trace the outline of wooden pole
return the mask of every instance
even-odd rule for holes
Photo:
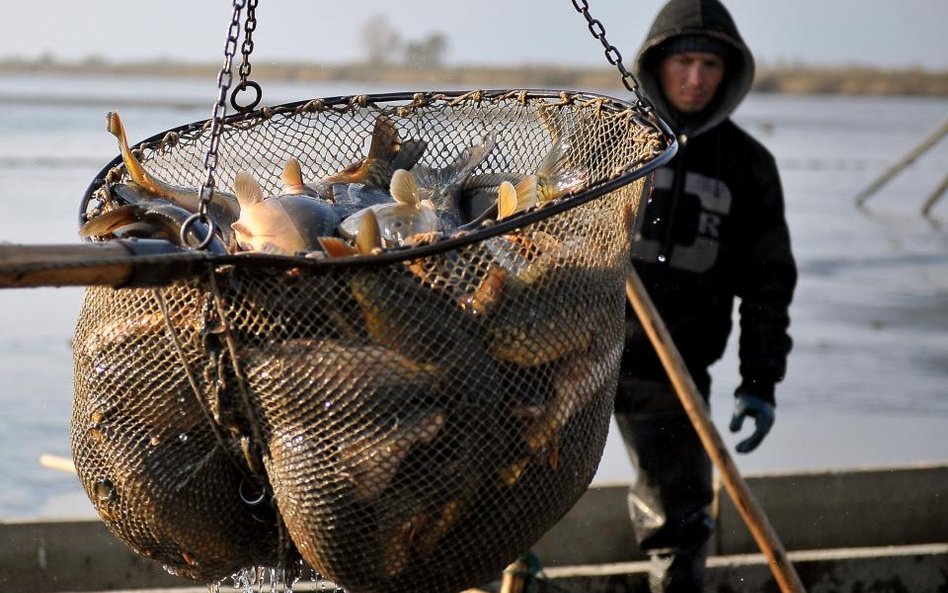
[[[526,586],[530,568],[523,558],[521,557],[510,564],[503,572],[501,584],[500,593],[524,593]]]
[[[862,206],[867,199],[893,177],[913,162],[948,133],[948,119],[945,119],[940,125],[922,140],[920,144],[910,151],[881,175],[866,188],[855,197],[856,206]]]
[[[782,593],[805,593],[802,583],[789,561],[780,541],[730,456],[724,443],[711,421],[704,402],[668,331],[634,268],[626,279],[626,294],[655,348],[686,411],[710,457],[722,475],[724,485],[758,545],[769,562],[770,567]]]
[[[921,211],[924,216],[929,216],[931,210],[935,204],[948,189],[948,175],[947,173],[939,185],[927,199],[922,208]]]
[[[117,240],[100,243],[49,245],[28,245],[0,244],[0,288],[48,287],[100,285],[117,287],[129,285],[161,284],[169,278],[185,276],[198,264],[206,260],[207,253],[179,249],[163,241],[128,241]]]
[[[69,473],[76,474],[77,472],[76,468],[71,458],[63,457],[45,453],[40,455],[39,461],[42,466],[52,469]]]

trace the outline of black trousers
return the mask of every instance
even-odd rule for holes
[[[623,377],[620,381],[616,400],[615,417],[636,475],[629,494],[629,506],[634,530],[639,546],[651,559],[649,582],[652,593],[697,593],[703,590],[708,543],[714,524],[710,512],[713,495],[711,462],[671,385],[665,382],[645,381]]]

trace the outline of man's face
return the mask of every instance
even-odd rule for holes
[[[704,110],[713,99],[724,76],[724,60],[716,54],[704,52],[684,52],[671,55],[663,59],[659,66],[659,73],[662,90],[667,101],[678,111],[684,114],[695,114]]]

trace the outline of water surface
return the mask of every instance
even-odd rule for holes
[[[948,196],[934,209],[935,221],[923,219],[917,211],[948,169],[948,141],[943,141],[872,197],[863,212],[853,207],[853,196],[948,116],[948,103],[938,99],[750,96],[734,118],[773,151],[781,169],[794,248],[800,268],[799,288],[791,311],[794,345],[786,380],[778,387],[777,425],[756,453],[734,457],[743,472],[805,470],[948,461],[948,234],[937,222],[948,223]],[[19,243],[68,243],[76,241],[78,204],[90,180],[117,153],[114,138],[104,131],[104,114],[119,108],[133,143],[165,129],[208,117],[215,92],[212,83],[195,79],[17,76],[0,78],[0,241]],[[38,461],[43,452],[67,457],[72,384],[70,342],[82,292],[80,288],[0,290],[0,518],[88,516],[94,514],[74,476],[42,467]],[[738,381],[734,338],[724,359],[713,368],[712,408],[717,425],[730,446],[738,440],[725,431],[733,393]],[[349,93],[400,90],[349,83],[330,86],[282,84],[264,85],[270,103]],[[619,439],[613,430],[596,481],[626,480],[632,475]]]

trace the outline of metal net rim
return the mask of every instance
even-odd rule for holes
[[[652,131],[663,148],[652,151],[651,157],[644,157],[630,163],[611,177],[596,180],[580,191],[571,193],[529,211],[520,213],[488,226],[484,225],[428,244],[395,248],[376,254],[319,259],[256,253],[242,253],[238,255],[221,255],[204,252],[204,261],[234,266],[315,269],[376,267],[437,255],[513,231],[582,205],[642,178],[671,160],[678,150],[678,139],[667,123],[652,110],[635,103],[593,92],[568,90],[536,89],[495,89],[489,90],[413,91],[346,95],[295,101],[230,115],[222,120],[224,126],[239,127],[262,122],[277,116],[291,117],[296,114],[329,111],[344,113],[355,109],[371,107],[383,110],[383,104],[393,103],[390,109],[402,115],[436,103],[450,104],[511,101],[547,101],[549,105],[581,104],[616,113],[633,112],[637,124]],[[211,126],[212,120],[204,119],[181,125],[155,134],[137,143],[135,149],[164,151],[174,147],[181,139],[199,135]],[[89,184],[81,200],[78,215],[79,226],[85,223],[90,202],[111,183],[119,179],[124,171],[122,156],[118,154],[100,170]]]

